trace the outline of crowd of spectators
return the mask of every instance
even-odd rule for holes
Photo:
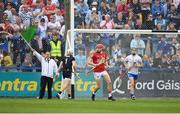
[[[65,40],[64,31],[65,33],[65,24],[64,15],[65,13],[63,0],[0,0],[0,48],[1,52],[0,56],[1,66],[22,66],[28,69],[23,71],[31,71],[30,67],[40,67],[40,63],[38,61],[30,52],[20,33],[29,26],[33,25],[37,27],[37,31],[35,36],[31,42],[31,46],[40,53],[47,51],[50,51],[57,64],[64,54]],[[74,13],[74,27],[81,29],[138,29],[140,30],[145,29],[163,31],[163,30],[172,31],[180,30],[180,0],[75,0]],[[116,66],[123,61],[123,59],[129,52],[130,48],[138,48],[138,54],[142,56],[144,63],[143,68],[149,68],[153,67],[158,68],[164,68],[164,67],[176,69],[175,71],[178,71],[180,63],[180,36],[167,34],[165,35],[153,35],[121,34],[112,34],[108,33],[104,34],[92,33],[94,34],[80,33],[75,33],[75,51],[76,59],[78,63],[78,67],[82,69],[86,68],[86,59],[97,43],[103,43],[106,47],[111,58],[110,62],[111,66]],[[7,58],[9,62],[6,62]]]

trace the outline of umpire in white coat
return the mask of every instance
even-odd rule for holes
[[[43,55],[45,56],[40,55],[38,52],[33,49],[30,49],[34,52],[33,53],[38,59],[41,63],[41,77],[40,88],[40,92],[39,99],[42,99],[44,97],[46,85],[47,85],[48,89],[48,99],[51,99],[52,97],[52,87],[54,74],[56,74],[58,69],[56,62],[52,59],[50,57],[50,52],[47,52]]]

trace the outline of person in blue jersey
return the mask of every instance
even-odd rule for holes
[[[138,71],[141,66],[142,68],[143,63],[142,62],[142,58],[137,54],[137,50],[136,48],[132,48],[131,50],[131,54],[126,57],[124,61],[124,64],[126,68],[128,71],[128,76],[130,83],[130,89],[131,99],[134,100],[135,100],[135,94],[134,90],[135,92],[135,87],[138,77],[138,75],[139,71]]]

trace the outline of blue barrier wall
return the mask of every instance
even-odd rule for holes
[[[40,73],[32,72],[0,72],[0,96],[11,96],[16,97],[20,96],[25,97],[35,97],[39,95],[40,86]],[[76,78],[75,83],[75,93],[76,97],[87,97],[91,96],[91,92],[94,86],[96,86],[93,76],[91,73],[88,76],[84,74],[86,73],[80,73],[80,77],[82,78]],[[59,90],[60,90],[61,82],[61,74],[58,79],[54,82],[53,87],[53,95],[54,97]],[[102,97],[103,95],[103,91],[102,89],[98,92],[97,96]],[[47,96],[47,91],[46,94]]]

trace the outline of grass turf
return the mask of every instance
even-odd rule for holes
[[[179,98],[175,99],[171,98],[154,99],[150,98],[146,99],[138,99],[134,100],[126,99],[118,99],[115,101],[109,101],[106,99],[97,99],[96,101],[92,101],[89,99],[79,99],[69,100],[65,99],[61,100],[55,99],[56,98],[50,100],[46,99],[42,99],[42,100],[38,99],[28,98],[0,98],[0,113],[9,113],[13,112],[14,113],[30,113],[34,112],[39,113],[56,113],[60,112],[69,113],[117,113],[121,112],[126,113],[180,113],[180,100]]]

